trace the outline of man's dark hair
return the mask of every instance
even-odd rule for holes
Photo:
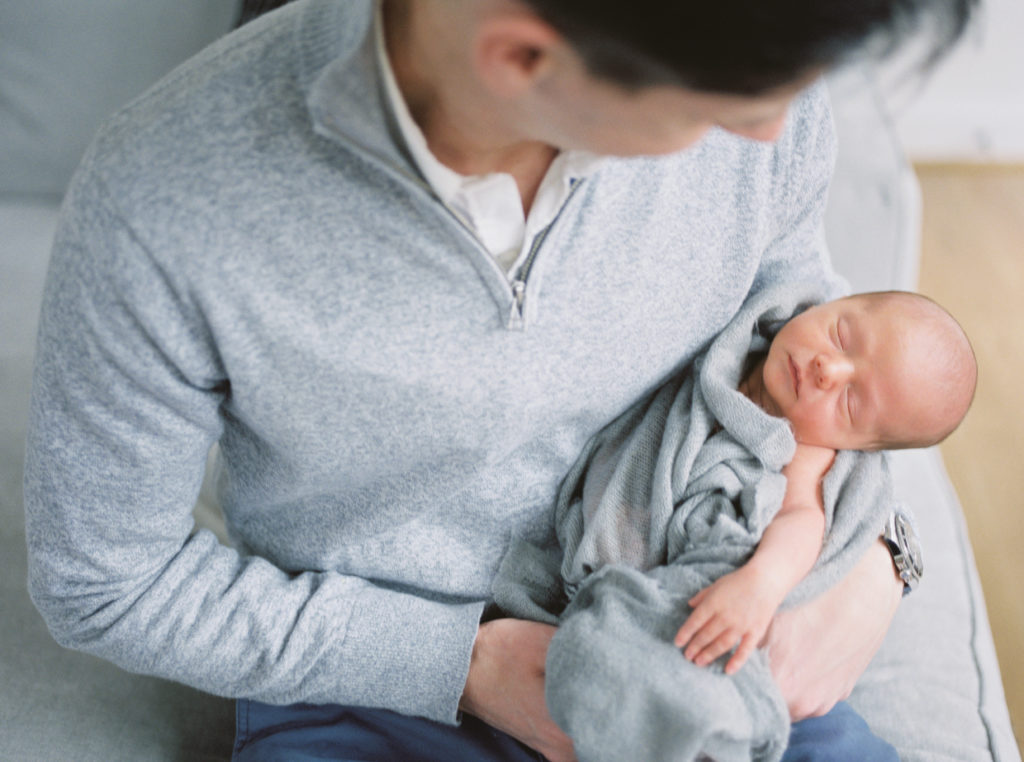
[[[923,62],[928,67],[958,40],[979,0],[632,0],[526,0],[527,4],[552,25],[575,47],[593,74],[632,89],[658,84],[682,85],[697,90],[754,96],[795,82],[818,70],[834,67],[863,52],[877,57],[890,53],[907,38],[919,33],[927,36],[927,49]]]
[[[290,0],[243,0],[240,10],[236,26],[240,26],[265,13],[287,4]]]

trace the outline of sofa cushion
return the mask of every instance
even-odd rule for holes
[[[100,121],[110,112],[128,101],[181,61],[230,29],[239,14],[239,0],[147,0],[138,3],[121,0],[92,0],[82,3],[59,0],[6,0],[0,4],[0,194],[60,194]]]
[[[893,453],[893,472],[899,498],[917,515],[925,562],[925,574],[918,589],[905,599],[881,648],[855,689],[851,701],[875,732],[895,745],[903,762],[1019,762],[1020,758],[1009,717],[980,584],[959,503],[943,467],[939,450],[933,448]]]

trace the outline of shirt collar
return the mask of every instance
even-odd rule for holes
[[[429,149],[425,136],[413,118],[401,93],[387,54],[383,28],[383,16],[381,3],[377,2],[374,21],[375,45],[379,68],[382,74],[386,96],[404,142],[419,170],[444,203],[451,205],[457,194],[469,185],[477,185],[489,175],[466,176],[456,172],[439,161]],[[571,150],[560,153],[552,167],[562,173],[567,185],[593,174],[602,158],[583,150]]]
[[[444,203],[449,204],[467,178],[446,166],[436,159],[428,147],[425,136],[412,117],[399,88],[387,53],[383,30],[383,16],[381,4],[377,2],[374,23],[375,45],[379,68],[382,74],[387,101],[399,128],[401,136],[416,165],[427,181]]]

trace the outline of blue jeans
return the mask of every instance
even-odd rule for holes
[[[310,762],[328,760],[358,760],[362,762],[539,762],[543,757],[501,732],[468,715],[455,727],[381,710],[335,706],[296,705],[280,707],[239,699],[236,708],[236,739],[233,762]],[[846,703],[840,703],[827,715],[794,723],[783,762],[899,762],[894,747],[872,734],[866,723]]]

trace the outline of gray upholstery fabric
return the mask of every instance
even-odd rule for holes
[[[60,194],[98,124],[111,111],[133,97],[181,61],[228,30],[239,14],[239,0],[151,0],[135,3],[118,0],[91,0],[87,2],[64,2],[60,0],[4,0],[0,10],[0,193]]]
[[[925,578],[917,590],[904,601],[882,647],[856,688],[850,701],[876,733],[894,742],[904,762],[982,761],[1011,762],[1021,759],[1010,724],[981,591],[959,504],[945,474],[938,449],[894,453],[892,464],[897,496],[915,511],[925,552]]]
[[[834,75],[829,82],[838,139],[838,152],[835,178],[830,188],[825,227],[832,260],[836,267],[849,281],[854,291],[889,289],[913,290],[917,285],[920,236],[920,192],[915,175],[905,159],[872,69],[857,68]]]
[[[229,0],[169,0],[128,3],[106,0],[78,5],[47,0],[11,0],[0,7],[0,285],[0,760],[70,759],[103,762],[118,760],[227,760],[233,732],[233,703],[155,679],[131,675],[87,656],[62,650],[50,639],[27,596],[21,493],[21,465],[36,312],[58,203],[17,200],[15,194],[59,193],[97,119],[188,53],[229,26],[235,9]],[[898,492],[916,511],[928,557],[926,582],[905,603],[883,647],[852,699],[875,730],[898,744],[905,760],[1020,760],[1010,726],[980,590],[959,507],[936,450],[896,454],[893,470]],[[916,197],[913,183],[872,94],[855,81],[837,104],[841,161],[828,217],[829,237],[840,267],[857,288],[911,286],[916,270]],[[54,61],[52,70],[30,65],[42,50],[72,51],[70,38],[82,54]]]

